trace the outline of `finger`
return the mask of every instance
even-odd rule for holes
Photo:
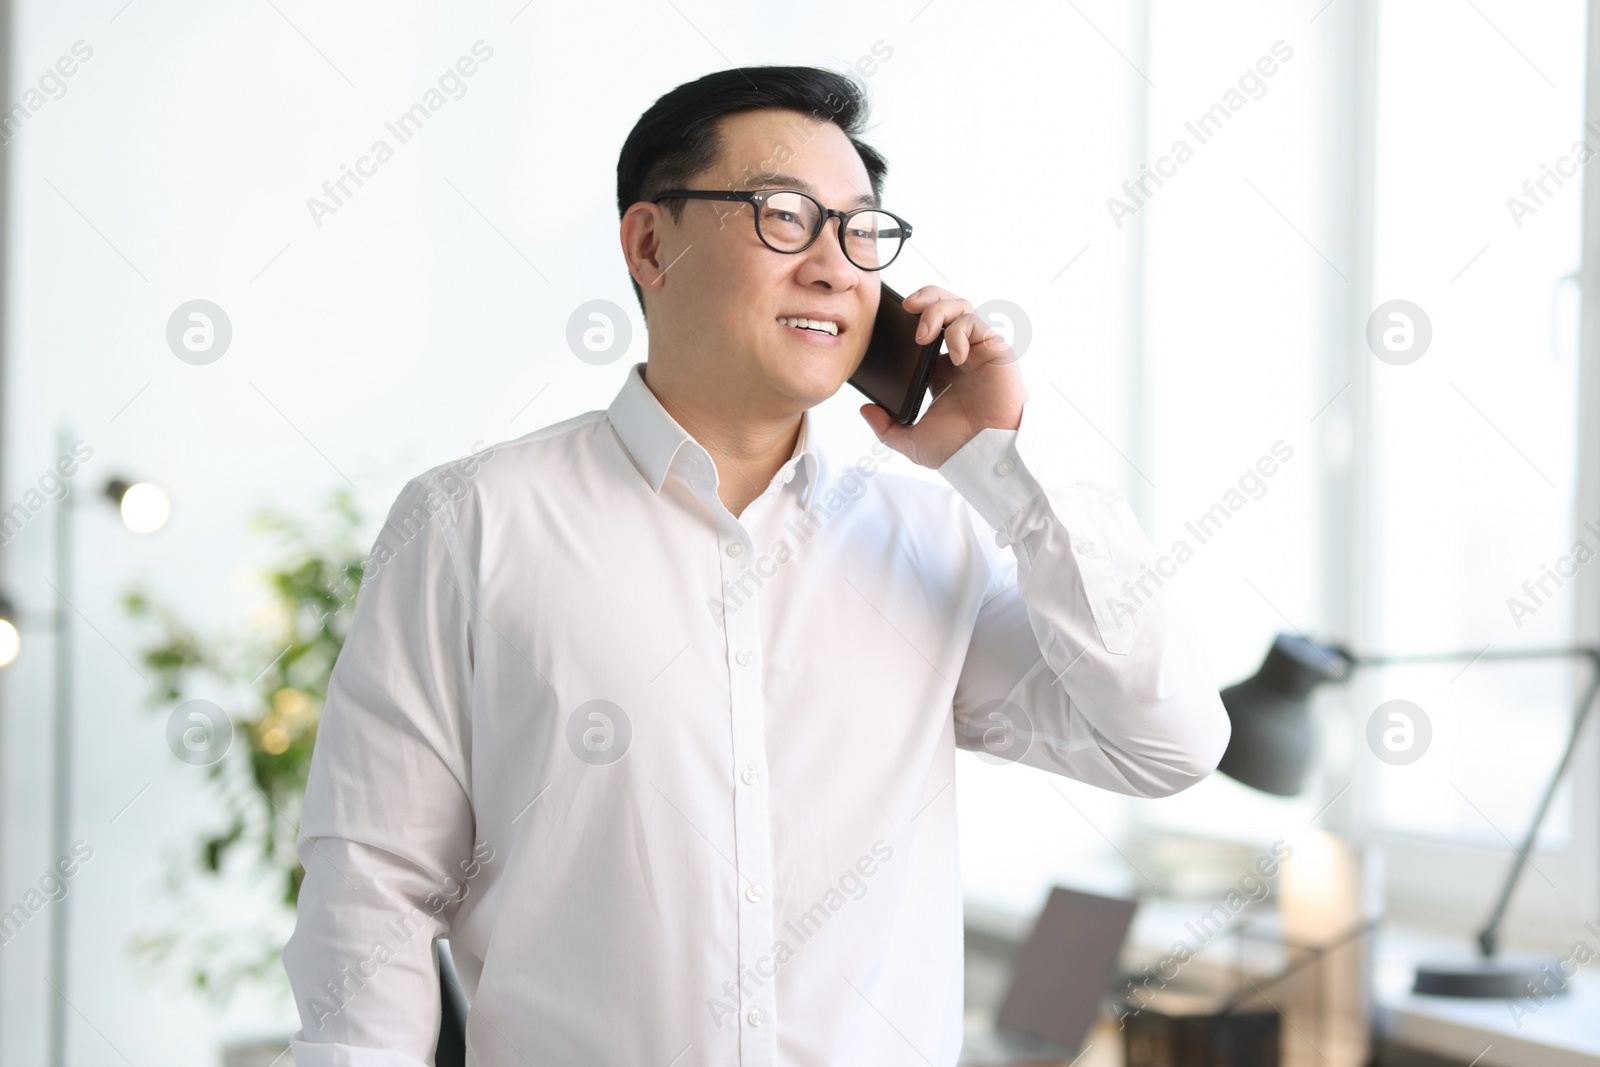
[[[973,313],[969,313],[946,328],[947,342],[953,345],[959,344],[964,354],[963,363],[975,356],[974,367],[996,362],[1014,362],[1010,348],[1000,332]],[[954,336],[956,341],[949,341]]]
[[[945,341],[950,353],[951,362],[958,367],[965,363],[970,351],[970,345],[968,315],[962,315],[945,326]]]
[[[945,336],[953,354],[959,346],[963,358],[957,362],[964,363],[976,354],[980,365],[993,359],[1005,349],[1004,342],[998,331],[978,317],[974,311],[963,315],[946,327]]]
[[[987,322],[977,319],[976,323],[975,346],[979,351],[980,356],[987,362],[1014,362],[1012,351],[1003,334]]]
[[[942,299],[953,298],[954,294],[936,286],[923,286],[905,298],[902,305],[905,310],[914,312],[927,305]]]
[[[963,314],[973,312],[975,308],[968,301],[952,296],[934,303],[923,310],[916,334],[918,341],[924,343],[932,340],[940,330]]]

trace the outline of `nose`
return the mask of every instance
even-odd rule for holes
[[[831,289],[844,290],[851,288],[860,280],[860,271],[845,255],[840,236],[843,220],[834,214],[824,220],[822,228],[813,244],[803,254],[799,280],[806,285],[821,284]]]

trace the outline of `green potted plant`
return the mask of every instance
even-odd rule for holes
[[[231,741],[203,770],[216,801],[216,821],[196,842],[168,857],[167,885],[174,912],[161,928],[134,938],[134,954],[184,977],[187,983],[224,1007],[243,983],[287,997],[287,982],[278,955],[290,929],[303,874],[296,847],[300,808],[329,679],[347,631],[367,556],[358,533],[362,520],[348,490],[334,491],[322,513],[309,522],[275,510],[260,511],[252,520],[253,531],[277,537],[277,560],[260,572],[267,598],[241,631],[202,635],[141,585],[124,593],[124,610],[156,631],[154,640],[140,650],[140,658],[154,673],[149,705],[172,714],[187,700],[205,697],[220,706],[232,725]]]

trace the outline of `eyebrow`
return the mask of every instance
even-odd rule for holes
[[[792,188],[820,198],[813,185],[804,179],[785,172],[772,172],[762,175],[758,184],[763,187],[775,187]],[[862,193],[849,203],[851,207],[880,207],[878,197],[872,194]]]

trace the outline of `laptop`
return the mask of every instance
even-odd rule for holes
[[[964,1067],[1002,1067],[1015,1064],[1069,1063],[1077,1056],[1106,996],[1120,975],[1118,959],[1137,906],[1136,900],[1101,896],[1054,886],[1030,935],[1018,951],[1012,977],[992,1031],[966,1034],[959,1063]]]

